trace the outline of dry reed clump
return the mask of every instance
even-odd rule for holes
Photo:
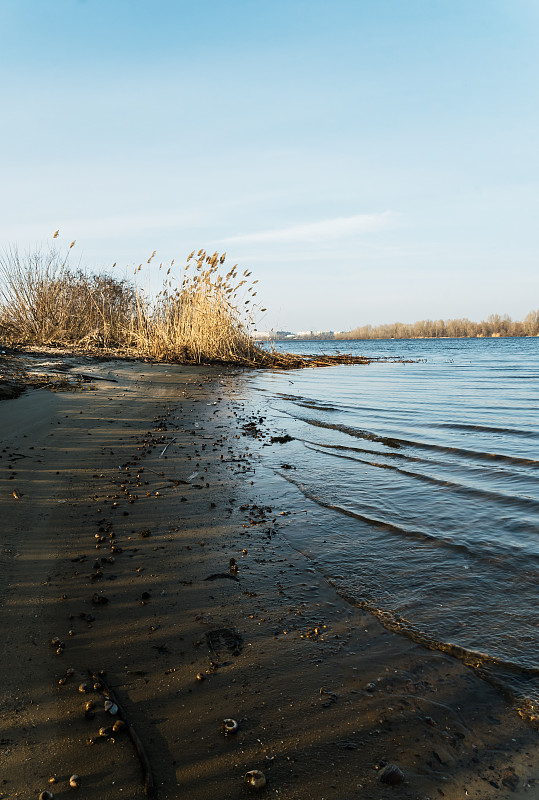
[[[116,347],[122,344],[134,300],[134,289],[125,281],[118,281],[107,275],[89,275],[69,267],[69,254],[76,242],[72,242],[64,256],[53,246],[46,251],[38,250],[21,255],[15,246],[0,254],[0,334],[6,343],[42,345],[68,345]]]
[[[15,246],[0,254],[0,334],[4,343],[30,345],[55,345],[109,349],[128,356],[192,363],[223,362],[256,365],[265,361],[266,355],[253,341],[249,330],[258,307],[254,301],[256,281],[248,283],[250,273],[246,270],[239,277],[237,264],[222,276],[225,254],[208,254],[203,250],[189,256],[179,283],[171,273],[175,261],[170,264],[161,292],[153,299],[134,283],[115,279],[108,274],[89,275],[70,267],[69,260],[74,241],[63,255],[55,246],[21,255]]]
[[[115,355],[197,364],[220,362],[245,366],[289,369],[345,363],[367,363],[367,358],[346,356],[302,356],[265,350],[254,343],[250,330],[254,327],[256,314],[266,311],[255,301],[257,281],[249,282],[250,272],[245,269],[240,275],[236,264],[224,275],[225,254],[207,254],[205,250],[191,253],[179,281],[172,274],[174,260],[170,263],[162,289],[153,299],[134,283],[116,279],[107,274],[90,275],[70,267],[69,258],[75,242],[71,242],[64,255],[54,247],[21,255],[15,247],[0,254],[0,335],[3,344],[44,346],[57,345],[90,350],[102,348]],[[135,269],[135,275],[142,269],[142,264]],[[155,251],[146,263],[151,264]]]
[[[137,289],[134,310],[128,334],[129,347],[134,349],[138,354],[160,360],[178,360],[189,363],[221,362],[254,365],[260,362],[265,354],[253,341],[248,328],[254,325],[253,316],[259,306],[254,302],[256,281],[248,283],[250,273],[247,269],[239,276],[236,264],[223,276],[220,271],[227,254],[207,254],[205,250],[190,253],[179,284],[170,274],[175,261],[170,264],[163,288],[154,300],[147,298],[143,292]]]

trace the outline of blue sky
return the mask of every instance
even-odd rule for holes
[[[251,269],[268,312],[259,319],[260,329],[347,329],[360,324],[462,316],[478,319],[496,311],[520,318],[539,305],[539,102],[539,3],[531,0],[243,0],[0,0],[0,57],[1,139],[0,246],[17,243],[22,250],[46,242],[58,227],[65,243],[77,239],[76,256],[89,269],[114,268],[128,276],[157,249],[145,280],[156,287],[159,261],[181,264],[192,249],[227,250],[227,261]]]

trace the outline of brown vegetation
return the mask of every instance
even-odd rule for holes
[[[0,255],[0,335],[5,345],[54,345],[89,349],[100,348],[131,356],[190,363],[227,362],[247,364],[256,363],[266,355],[255,345],[249,332],[252,314],[248,308],[257,292],[246,282],[250,274],[246,269],[239,277],[237,264],[225,275],[219,274],[226,255],[209,255],[203,250],[189,256],[179,281],[171,273],[174,262],[170,263],[162,289],[153,300],[134,283],[117,279],[108,274],[90,275],[70,267],[69,257],[73,242],[64,256],[54,247],[21,256],[15,247]]]
[[[71,242],[64,255],[55,247],[21,255],[15,246],[0,254],[0,338],[4,346],[52,346],[146,359],[194,364],[221,362],[245,366],[290,369],[339,363],[369,363],[369,358],[347,356],[302,356],[265,350],[254,343],[251,333],[257,311],[266,311],[255,302],[257,281],[249,282],[250,272],[245,269],[240,275],[236,264],[224,274],[225,254],[207,254],[205,250],[190,254],[179,278],[175,276],[174,260],[169,264],[160,293],[153,299],[134,282],[119,280],[109,274],[88,274],[70,266],[70,254],[75,242]],[[143,268],[141,263],[135,270],[135,276]],[[150,264],[155,255],[155,250],[146,263]]]
[[[351,340],[356,339],[379,339],[428,338],[503,337],[539,336],[539,310],[530,311],[522,321],[514,321],[507,315],[501,316],[497,314],[490,315],[486,321],[474,322],[466,318],[442,320],[423,320],[412,323],[394,323],[375,326],[367,325],[358,327],[350,331],[335,334],[335,339]]]

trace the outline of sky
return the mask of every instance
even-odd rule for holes
[[[531,0],[143,0],[0,0],[0,250],[15,245],[23,252],[48,246],[57,228],[61,248],[76,240],[73,260],[90,271],[114,270],[117,277],[130,277],[142,261],[147,288],[155,289],[160,279],[159,263],[182,265],[193,248],[227,253],[225,265],[251,270],[266,311],[255,320],[260,330],[348,330],[359,325],[465,316],[478,321],[491,313],[507,313],[517,320],[539,305],[539,2]]]

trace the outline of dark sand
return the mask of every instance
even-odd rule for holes
[[[537,734],[493,688],[452,657],[429,651],[383,628],[377,620],[342,600],[305,558],[290,547],[278,522],[283,508],[266,508],[263,485],[248,454],[241,413],[229,394],[242,375],[217,369],[63,359],[64,375],[79,371],[116,381],[75,382],[77,390],[56,392],[36,388],[0,403],[0,622],[2,637],[0,724],[0,799],[35,798],[46,788],[58,799],[73,795],[68,783],[73,772],[80,776],[79,796],[91,800],[144,798],[141,764],[126,732],[87,746],[86,741],[115,720],[104,711],[101,691],[78,692],[90,669],[103,670],[144,746],[161,800],[273,797],[291,800],[515,798],[539,798]],[[388,786],[379,781],[384,762],[397,764],[406,777],[400,785]],[[258,793],[245,786],[242,775],[252,768],[265,772],[267,786]],[[229,716],[239,722],[238,734],[224,737],[220,722]],[[95,718],[85,719],[84,706],[89,699],[96,702]],[[230,559],[237,561],[238,573],[230,573]],[[50,645],[57,636],[64,647]]]

